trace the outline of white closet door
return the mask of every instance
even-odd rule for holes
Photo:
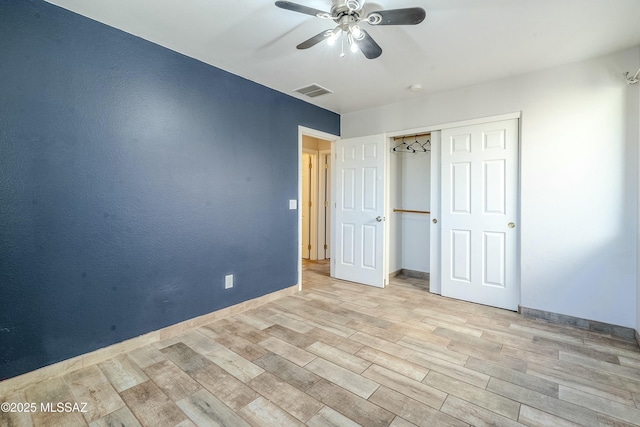
[[[518,119],[503,121],[443,130],[441,152],[442,159],[441,170],[442,193],[441,197],[441,229],[442,249],[441,253],[442,295],[455,298],[513,310],[517,309],[519,298],[519,287],[517,270],[518,238],[517,222],[518,212]]]
[[[336,172],[336,211],[335,220],[336,234],[334,275],[337,278],[379,287],[384,287],[384,267],[385,231],[384,208],[385,172],[385,139],[384,134],[364,137],[340,140],[337,145],[337,157],[334,165]]]
[[[440,216],[441,208],[441,144],[441,131],[432,131],[431,136],[431,197],[430,201],[431,213],[430,219],[431,223],[430,234],[430,273],[429,280],[430,284],[429,289],[431,293],[441,294],[441,220]]]

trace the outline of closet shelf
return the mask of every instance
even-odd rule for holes
[[[408,213],[425,214],[430,215],[430,211],[411,210],[402,209],[398,209],[394,208],[393,211],[394,212],[404,213]]]

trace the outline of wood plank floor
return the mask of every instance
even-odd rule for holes
[[[305,262],[304,291],[124,355],[0,397],[0,402],[64,403],[86,403],[86,412],[0,413],[0,426],[301,426],[518,426],[640,426],[640,351],[635,343],[601,334],[526,318],[511,312],[440,297],[428,293],[428,282],[398,276],[385,290],[329,279],[327,262]]]

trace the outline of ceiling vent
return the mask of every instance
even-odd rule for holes
[[[312,98],[327,94],[334,93],[330,90],[316,84],[312,84],[295,90],[297,92]]]

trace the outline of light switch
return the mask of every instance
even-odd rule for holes
[[[290,210],[294,210],[297,209],[297,200],[293,199],[289,201],[289,208]]]

